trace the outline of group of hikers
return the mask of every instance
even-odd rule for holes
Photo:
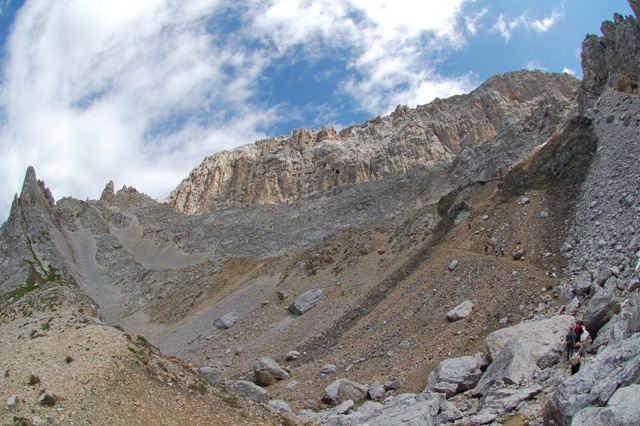
[[[586,329],[582,321],[577,320],[574,327],[569,332],[566,337],[567,351],[567,358],[571,367],[571,375],[576,374],[579,370],[583,359],[586,354],[585,347],[590,338],[590,334]]]

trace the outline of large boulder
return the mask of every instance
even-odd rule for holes
[[[600,329],[602,328],[606,321],[607,314],[611,308],[609,306],[613,299],[613,288],[609,287],[597,292],[590,301],[583,315],[582,319],[586,328],[592,336],[596,336]]]
[[[546,368],[560,361],[565,351],[566,347],[565,337],[567,333],[575,323],[575,317],[567,315],[558,315],[547,319],[530,321],[523,322],[514,326],[498,330],[491,333],[487,336],[486,342],[490,357],[495,359],[509,340],[515,339],[524,344],[531,356],[531,360],[541,368]]]
[[[451,310],[446,314],[446,318],[451,322],[457,321],[466,317],[472,312],[474,304],[470,300],[466,300]]]
[[[288,308],[291,313],[295,315],[302,315],[317,305],[324,297],[324,293],[319,289],[315,289],[308,291],[299,296],[290,304]]]
[[[212,385],[221,385],[224,381],[224,377],[223,372],[219,368],[213,367],[201,367],[196,369],[197,373],[206,380]]]
[[[599,426],[603,425],[630,426],[640,425],[640,389],[640,385],[632,385],[617,390],[609,400],[607,406],[603,407],[588,407],[581,410],[576,413],[572,420],[572,424],[583,426]]]
[[[290,377],[289,373],[280,367],[274,359],[267,357],[262,357],[256,361],[253,367],[254,376],[258,385],[263,386],[269,386],[278,380],[286,379]]]
[[[237,319],[237,317],[231,312],[230,312],[216,319],[215,319],[213,323],[216,328],[220,330],[225,330],[230,328],[236,323]]]
[[[366,399],[369,391],[368,387],[364,385],[344,379],[338,379],[325,388],[322,400],[331,405],[336,405],[350,399],[356,402]]]
[[[240,395],[248,398],[256,402],[263,403],[269,403],[269,397],[266,391],[262,388],[251,382],[242,380],[238,380],[231,383],[229,387],[235,392]]]
[[[510,339],[503,347],[500,353],[489,366],[478,382],[473,392],[473,396],[483,396],[497,380],[501,380],[508,385],[521,383],[525,380],[531,379],[537,370],[536,364],[532,360],[531,353],[526,345],[518,339]]]
[[[617,344],[611,345],[601,350],[595,358],[587,363],[575,374],[561,384],[554,395],[547,404],[544,411],[544,425],[549,426],[558,426],[571,424],[573,416],[581,410],[588,407],[605,406],[614,393],[620,388],[640,382],[640,333],[636,333],[632,337]]]
[[[463,357],[447,359],[441,362],[436,369],[429,376],[425,392],[440,392],[445,393],[447,398],[472,388],[477,384],[482,374],[476,358],[472,356],[463,356]]]
[[[597,348],[601,346],[619,342],[629,337],[635,333],[640,331],[640,293],[636,291],[622,303],[620,312],[612,317],[599,331],[597,336],[592,345]]]

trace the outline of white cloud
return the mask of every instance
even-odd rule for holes
[[[528,31],[543,32],[548,31],[551,27],[557,23],[559,19],[563,16],[561,12],[554,10],[550,16],[539,19],[532,19],[526,11],[521,15],[517,17],[509,19],[503,14],[500,14],[497,19],[492,28],[492,30],[499,33],[507,41],[509,41],[513,32],[518,29],[523,29]]]
[[[436,3],[430,2],[417,3],[407,0],[386,1],[376,0],[327,1],[309,2],[298,0],[282,0],[269,3],[267,7],[261,8],[262,2],[255,2],[252,8],[253,20],[252,32],[258,34],[268,43],[274,43],[280,55],[287,55],[295,46],[304,45],[310,57],[323,55],[319,52],[327,47],[348,48],[350,52],[349,66],[355,73],[340,86],[360,103],[361,108],[373,114],[387,114],[399,103],[406,103],[414,106],[419,103],[426,103],[438,96],[442,97],[470,90],[472,86],[469,77],[445,78],[436,73],[433,66],[438,60],[439,52],[455,50],[464,46],[464,38],[457,23],[460,17],[463,0]]]
[[[576,76],[577,74],[578,73],[574,70],[570,68],[565,66],[562,72],[565,73],[569,74],[573,76]]]

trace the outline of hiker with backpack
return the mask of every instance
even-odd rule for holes
[[[577,353],[576,353],[571,357],[570,361],[571,375],[575,374],[580,370],[581,364],[586,353],[585,349],[581,346],[580,348]]]
[[[570,332],[566,335],[567,355],[567,359],[571,360],[573,356],[576,349],[581,350],[591,336],[584,326],[583,322],[577,319],[575,326],[571,328]]]

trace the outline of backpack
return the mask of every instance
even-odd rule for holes
[[[574,329],[571,329],[569,333],[566,335],[566,339],[567,345],[571,345],[572,347],[575,345],[576,339],[576,334]]]

